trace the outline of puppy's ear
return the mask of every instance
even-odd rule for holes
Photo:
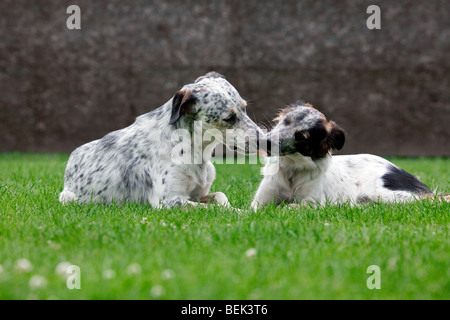
[[[172,108],[171,117],[169,123],[171,125],[175,124],[183,114],[188,113],[194,113],[193,106],[197,100],[190,90],[184,89],[186,90],[181,90],[176,93],[175,94],[172,100]]]
[[[345,133],[343,129],[332,121],[329,124],[333,126],[332,127],[328,135],[328,145],[331,150],[341,150],[344,145],[345,141]]]
[[[309,147],[311,151],[310,155],[313,160],[325,157],[329,151],[328,136],[329,134],[325,126],[321,122],[319,124],[310,129],[309,132],[310,137],[306,140],[309,142]]]
[[[272,119],[274,120],[272,121],[279,122],[290,112],[295,110],[296,108],[296,106],[290,106],[280,110],[276,118]]]

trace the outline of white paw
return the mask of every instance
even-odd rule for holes
[[[64,188],[62,192],[61,192],[59,196],[59,200],[63,205],[68,204],[68,203],[73,201],[76,200],[77,197],[76,197],[75,193],[72,192]]]
[[[223,206],[229,207],[231,206],[228,200],[228,199],[224,193],[220,192],[217,192],[212,195],[214,195],[214,199],[217,204]]]

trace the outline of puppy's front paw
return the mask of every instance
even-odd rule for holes
[[[303,209],[309,206],[305,203],[290,203],[292,204],[288,204],[288,208],[293,209]]]
[[[289,208],[294,209],[303,209],[312,207],[315,208],[317,207],[317,204],[315,202],[302,200],[301,202],[294,203],[290,203],[288,206]]]
[[[215,192],[217,193],[213,193],[206,195],[200,199],[200,202],[205,203],[215,203],[222,206],[229,207],[231,206],[225,194],[221,192]]]
[[[216,192],[215,194],[214,192],[215,202],[219,205],[225,206],[227,207],[231,207],[230,203],[229,203],[228,199],[224,193],[220,192]]]

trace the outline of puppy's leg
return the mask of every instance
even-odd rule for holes
[[[313,204],[308,202],[302,201],[303,202],[295,203],[291,203],[287,206],[290,208],[293,209],[302,209],[310,207],[311,205],[316,206]]]
[[[277,201],[278,196],[279,192],[274,184],[271,180],[271,179],[264,178],[260,185],[254,198],[251,205],[252,208],[255,212],[266,204],[272,202]]]
[[[321,204],[321,203],[316,201],[313,199],[302,199],[302,200],[297,202],[291,203],[287,206],[290,208],[295,209],[313,208],[318,208]]]
[[[163,201],[158,207],[158,208],[162,208],[183,207],[190,207],[205,206],[204,204],[196,202],[191,201],[180,197],[175,197],[177,198],[173,198],[167,201]]]

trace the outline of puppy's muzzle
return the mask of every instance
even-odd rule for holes
[[[266,135],[265,135],[258,139],[258,150],[260,154],[264,154],[265,152],[268,156],[275,155],[279,155],[280,153],[280,147],[277,139],[275,142],[270,136]]]

